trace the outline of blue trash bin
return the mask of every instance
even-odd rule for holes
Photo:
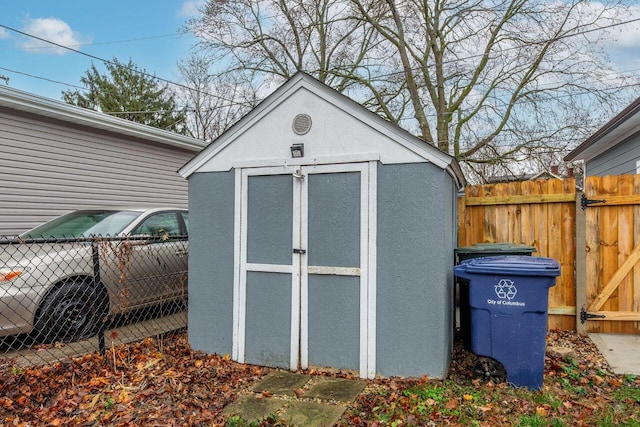
[[[457,264],[469,259],[482,257],[508,255],[530,255],[537,250],[535,247],[522,244],[503,242],[497,243],[479,243],[464,247],[454,249],[455,260]],[[470,317],[468,281],[465,279],[456,281],[458,289],[458,295],[460,323],[460,329],[463,340],[463,345],[465,349],[471,351],[470,335],[471,333],[471,321]]]
[[[543,382],[548,310],[548,289],[555,285],[556,276],[560,276],[560,266],[556,260],[549,258],[525,256],[507,255],[476,258],[467,260],[455,267],[455,275],[469,280],[469,300],[471,323],[471,351],[477,355],[490,357],[501,363],[506,370],[508,382],[516,386],[539,389]]]

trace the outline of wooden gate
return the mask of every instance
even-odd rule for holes
[[[620,176],[588,177],[585,181],[583,204],[585,209],[586,231],[586,261],[585,265],[586,309],[582,313],[582,321],[587,323],[587,332],[640,334],[640,175],[622,175]]]

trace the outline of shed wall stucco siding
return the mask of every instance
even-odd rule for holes
[[[433,378],[444,378],[450,364],[453,335],[453,288],[454,206],[455,192],[453,180],[445,171],[430,163],[387,165],[378,164],[377,227],[377,285],[376,372],[385,376],[421,376],[425,374]],[[189,280],[189,339],[193,349],[220,354],[232,353],[233,318],[234,172],[199,172],[189,178],[190,219],[193,232],[190,237]],[[268,324],[278,323],[285,334],[276,336],[281,352],[273,352],[275,366],[284,366],[289,348],[286,338],[290,330],[287,322],[290,311],[283,309],[284,316],[269,319]],[[351,325],[346,332],[356,334],[340,336],[345,343],[357,343],[357,296],[342,299],[350,304],[351,311],[336,305],[339,313],[349,312],[356,317],[344,323]],[[254,327],[267,314],[263,313],[257,319],[247,320],[247,342],[263,342],[256,335],[260,331]],[[311,325],[325,316],[325,311],[319,312],[312,306],[309,313]],[[319,356],[318,363],[333,358],[315,347],[313,354]],[[283,308],[290,303],[287,295],[278,292],[274,301],[284,302]],[[247,348],[247,356],[265,350],[264,346],[256,349]],[[351,366],[357,355],[350,352],[346,364]],[[250,312],[261,306],[257,301]],[[309,345],[322,344],[322,338]]]
[[[453,245],[451,229],[453,222],[451,209],[454,192],[450,177],[444,171],[429,163],[398,165],[378,165],[377,291],[377,372],[383,375],[420,376],[426,373],[429,377],[444,378],[449,367],[453,334]]]
[[[626,140],[598,156],[586,162],[586,175],[593,176],[619,175],[626,174],[637,174],[636,162],[640,160],[640,134],[636,134]]]
[[[115,134],[11,110],[0,107],[0,151],[4,155],[0,168],[0,235],[12,236],[61,214],[77,209],[105,205],[169,206],[187,207],[187,182],[177,174],[177,169],[198,151],[185,149],[139,140],[127,139]]]
[[[189,180],[189,206],[190,230],[196,230],[189,235],[190,248],[189,253],[189,314],[188,331],[190,344],[194,349],[217,354],[232,354],[233,292],[234,268],[234,214],[235,180],[234,171],[227,172],[201,173],[192,175]]]

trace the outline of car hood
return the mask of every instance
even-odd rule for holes
[[[60,263],[70,259],[84,258],[91,256],[91,246],[87,244],[74,244],[68,243],[64,244],[54,243],[46,243],[42,244],[36,243],[27,243],[25,244],[13,244],[0,246],[0,267],[13,267],[18,266],[35,268],[43,263],[49,264],[54,262]]]

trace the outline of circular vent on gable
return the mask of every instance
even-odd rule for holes
[[[312,123],[311,117],[307,114],[298,114],[293,118],[292,128],[295,134],[299,135],[303,135],[309,132],[311,127]]]

